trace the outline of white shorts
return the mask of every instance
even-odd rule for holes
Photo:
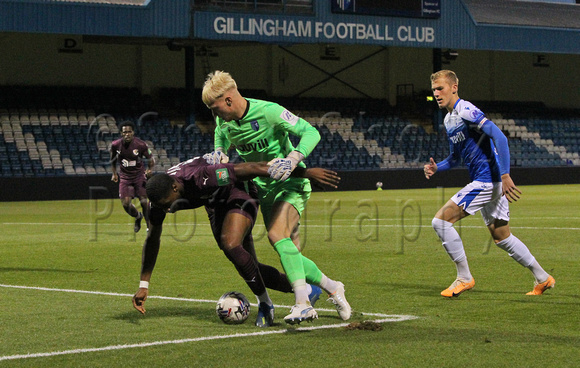
[[[486,226],[488,226],[498,219],[502,220],[509,221],[509,203],[504,195],[502,195],[502,182],[488,183],[475,181],[470,183],[455,194],[451,199],[468,214],[473,215],[480,210]]]

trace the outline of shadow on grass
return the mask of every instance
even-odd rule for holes
[[[145,320],[157,320],[166,318],[186,318],[190,321],[196,320],[206,322],[213,322],[219,325],[224,325],[217,316],[214,309],[211,307],[200,305],[199,306],[177,307],[154,307],[146,308],[146,313],[143,315],[136,310],[132,310],[113,317],[113,319],[127,322],[133,324],[139,324]],[[319,319],[311,323],[303,323],[294,327],[309,327],[318,325],[337,324],[345,322],[338,317],[337,313],[327,312],[323,312],[319,314]],[[283,322],[283,316],[287,313],[283,312],[276,316],[273,327],[278,328],[293,327]],[[257,308],[253,307],[250,315],[244,324],[249,324],[253,325],[255,321]],[[375,317],[358,315],[355,313],[350,321],[357,320],[367,320]]]
[[[398,290],[413,290],[420,291],[422,295],[427,295],[433,293],[438,293],[445,288],[440,285],[432,285],[423,283],[419,284],[415,283],[388,282],[374,282],[372,283],[365,283],[369,285],[373,285],[373,287],[378,287],[387,289]]]
[[[519,344],[523,345],[532,344],[547,345],[564,347],[562,346],[576,347],[580,346],[580,336],[565,336],[559,335],[556,331],[554,334],[535,332],[520,332],[511,330],[501,329],[496,326],[491,326],[488,328],[460,328],[428,327],[409,324],[383,324],[384,329],[390,331],[395,336],[397,344],[415,343],[436,344],[449,345],[458,344],[463,346],[474,344],[489,344],[493,343],[502,344]]]
[[[214,310],[205,306],[172,307],[152,307],[148,308],[146,305],[146,312],[144,315],[135,310],[117,315],[114,319],[133,323],[137,323],[144,319],[151,319],[183,317],[192,319],[205,320],[209,320],[214,319],[219,322]]]

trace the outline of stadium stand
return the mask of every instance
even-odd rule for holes
[[[130,89],[22,87],[9,94],[5,93],[0,106],[0,176],[5,177],[37,177],[71,175],[109,175],[109,149],[111,142],[119,137],[118,123],[128,119],[138,123],[137,136],[146,141],[157,159],[156,171],[163,171],[179,162],[212,150],[213,136],[211,123],[189,119],[173,120],[170,114],[141,114],[151,102],[145,97]],[[448,145],[444,130],[434,131],[430,122],[420,122],[406,118],[387,103],[378,100],[326,99],[321,98],[299,99],[281,98],[277,101],[316,126],[321,135],[321,142],[307,160],[308,165],[343,170],[419,169],[431,156],[440,161],[448,155]],[[547,167],[571,165],[580,166],[580,121],[578,112],[547,110],[507,103],[484,106],[490,117],[509,138],[512,167]],[[240,158],[234,153],[230,160],[237,162]]]

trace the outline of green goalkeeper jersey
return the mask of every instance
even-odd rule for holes
[[[275,103],[261,100],[246,98],[248,105],[246,111],[240,120],[234,120],[227,122],[220,118],[216,118],[215,141],[215,149],[221,148],[226,153],[231,146],[236,149],[240,157],[247,162],[269,161],[276,158],[284,158],[295,149],[307,157],[316,146],[320,139],[320,134],[310,123],[292,113],[283,107]],[[275,188],[280,183],[270,178],[254,178],[255,183],[263,191],[267,192]],[[308,179],[290,177],[289,181],[295,184],[302,183],[302,187],[306,190],[311,190]],[[289,138],[289,133],[301,138],[297,148],[293,146]],[[306,167],[301,162],[299,166]]]

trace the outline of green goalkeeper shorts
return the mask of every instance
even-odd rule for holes
[[[271,191],[265,192],[259,188],[261,210],[266,227],[268,227],[271,217],[272,208],[275,202],[289,202],[297,211],[301,217],[311,193],[311,188],[310,183],[306,180],[296,180],[290,179],[275,186]]]

